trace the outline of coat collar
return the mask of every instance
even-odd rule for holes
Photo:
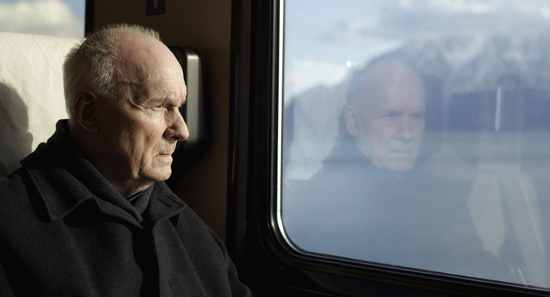
[[[54,135],[45,143],[41,143],[38,148],[21,162],[43,201],[49,217],[52,221],[62,219],[80,207],[88,207],[84,202],[90,200],[99,212],[119,218],[141,228],[141,217],[121,207],[120,203],[127,203],[111,184],[82,156],[68,132],[68,120],[62,120],[57,123]],[[162,182],[156,182],[151,197],[149,215],[153,223],[177,214],[186,205]]]
[[[150,219],[153,224],[153,226],[161,222],[166,219],[178,216],[182,209],[189,207],[177,196],[176,196],[164,182],[155,182],[155,188],[151,196],[148,209]],[[173,222],[176,224],[177,220]]]

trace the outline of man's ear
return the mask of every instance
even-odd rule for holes
[[[99,130],[99,122],[97,114],[97,98],[96,94],[88,90],[80,90],[75,95],[75,119],[79,126],[84,130],[90,133],[96,134]]]
[[[354,137],[358,135],[358,131],[356,117],[356,112],[357,112],[355,107],[351,105],[349,105],[345,107],[343,115],[344,117],[346,129],[350,134]]]

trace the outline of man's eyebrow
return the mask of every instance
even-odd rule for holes
[[[146,101],[145,104],[153,106],[156,105],[165,104],[169,104],[175,106],[176,106],[179,108],[186,102],[184,101],[183,103],[179,103],[175,100],[173,100],[169,98],[158,98],[154,99],[151,99]]]
[[[383,114],[403,114],[403,111],[399,110],[400,109],[387,108],[383,108],[381,109],[377,109],[378,113]]]
[[[170,101],[166,99],[157,98],[159,99],[150,99],[146,101],[145,100],[145,104],[153,106],[161,104],[164,104]]]

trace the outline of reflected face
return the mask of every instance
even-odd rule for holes
[[[423,86],[420,78],[404,65],[376,65],[366,76],[367,81],[361,89],[360,100],[353,105],[347,106],[344,113],[346,121],[346,127],[351,134],[356,137],[359,149],[363,152],[375,167],[396,172],[403,172],[411,169],[415,164],[425,126],[425,95]]]
[[[109,150],[112,174],[119,181],[146,185],[156,181],[166,180],[171,174],[172,154],[175,149],[177,142],[185,140],[189,134],[187,127],[178,108],[185,102],[186,89],[181,68],[175,58],[167,48],[159,42],[152,38],[134,41],[144,43],[133,48],[145,49],[138,52],[133,51],[124,52],[126,48],[121,48],[122,56],[129,57],[120,63],[120,82],[121,94],[116,103],[102,104],[105,127],[103,140],[105,148]]]

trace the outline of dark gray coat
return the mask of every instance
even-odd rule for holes
[[[416,168],[404,173],[399,179],[390,172],[375,167],[355,145],[339,144],[325,161],[322,169],[309,180],[290,185],[283,201],[283,218],[288,236],[299,247],[309,251],[386,264],[507,281],[513,281],[509,273],[494,255],[484,250],[466,206],[466,201],[470,187],[468,182],[442,179]]]
[[[62,125],[58,122],[58,129],[46,144],[41,144],[34,153],[21,162],[24,166],[8,177],[0,179],[0,296],[217,296],[250,296],[249,289],[238,280],[235,268],[219,238],[162,182],[155,183],[148,208],[144,213],[142,221],[131,213],[101,197],[106,194],[105,180],[98,180],[96,172],[82,170],[86,162],[66,132],[62,131]]]

